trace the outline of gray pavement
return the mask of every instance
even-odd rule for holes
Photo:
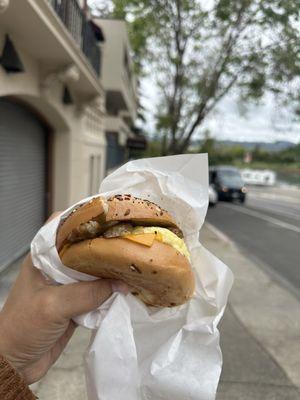
[[[248,194],[247,201],[247,206],[263,211],[270,211],[279,215],[279,216],[291,218],[291,222],[300,221],[300,190],[291,188],[289,192],[285,189],[279,188],[255,188],[251,187]]]
[[[300,393],[297,388],[300,384],[300,319],[299,315],[300,303],[294,296],[281,286],[266,272],[242,254],[240,250],[233,243],[210,226],[205,226],[201,232],[201,240],[204,245],[231,267],[235,276],[235,282],[224,317],[220,325],[221,337],[221,345],[223,353],[224,364],[216,400],[300,400]],[[78,328],[75,334],[61,357],[44,378],[37,384],[32,387],[40,400],[85,400],[86,396],[82,356],[89,341],[90,332],[82,328]],[[18,270],[17,264],[5,274],[0,276],[0,301],[5,299],[10,285],[14,280]]]
[[[208,210],[207,220],[223,232],[239,245],[247,254],[251,258],[255,257],[271,269],[278,278],[283,279],[287,282],[292,290],[300,296],[300,271],[299,267],[300,253],[300,190],[292,188],[289,191],[288,188],[250,188],[245,206],[236,204],[221,202],[214,208]]]
[[[284,371],[241,322],[229,306],[220,325],[221,341],[221,346],[223,354],[223,368],[217,396],[217,400],[258,400],[262,399],[295,400],[299,398],[299,394],[287,376]]]
[[[235,277],[235,281],[224,318],[220,325],[222,347],[224,362],[218,393],[217,400],[229,400],[291,399],[296,400],[300,399],[300,391],[295,387],[300,387],[300,302],[286,288],[282,287],[262,268],[243,255],[239,248],[224,235],[208,225],[201,232],[201,241],[209,250],[231,267]]]

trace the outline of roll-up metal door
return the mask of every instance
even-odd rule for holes
[[[31,240],[45,219],[46,178],[46,133],[41,124],[33,114],[21,105],[0,99],[0,271],[22,255],[29,247]]]

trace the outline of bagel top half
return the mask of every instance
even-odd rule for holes
[[[117,195],[106,199],[100,196],[77,208],[60,224],[57,234],[56,246],[63,264],[73,269],[102,278],[110,278],[122,280],[130,286],[131,292],[147,304],[154,306],[176,306],[184,303],[193,295],[195,283],[190,263],[190,255],[184,242],[182,233],[174,219],[168,212],[152,202],[134,197],[130,195]]]

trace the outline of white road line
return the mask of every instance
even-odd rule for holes
[[[240,206],[227,204],[223,204],[223,206],[234,210],[248,215],[253,216],[260,219],[281,227],[288,230],[298,233],[300,233],[300,227],[287,223],[275,218],[267,216],[259,212],[252,210],[247,209]]]
[[[272,193],[263,193],[253,192],[249,191],[248,195],[252,198],[256,198],[259,199],[259,198],[263,199],[278,200],[280,201],[281,200],[285,202],[292,203],[296,205],[298,205],[300,200],[297,198],[283,195]]]
[[[266,203],[265,204],[260,201],[260,203],[257,199],[249,198],[251,199],[247,199],[247,205],[253,207],[262,211],[266,210],[286,217],[295,219],[300,221],[300,208],[294,212],[288,211],[285,209],[283,210],[281,209],[285,207],[280,204],[273,203],[273,204],[277,208],[271,207],[270,202]],[[280,209],[277,207],[281,207]]]

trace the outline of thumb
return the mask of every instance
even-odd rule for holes
[[[121,291],[125,293],[127,286],[123,282],[105,279],[98,280],[86,282],[81,282],[59,286],[54,288],[56,292],[57,299],[59,302],[59,310],[62,316],[66,318],[71,318],[96,309],[110,297],[113,291]]]

